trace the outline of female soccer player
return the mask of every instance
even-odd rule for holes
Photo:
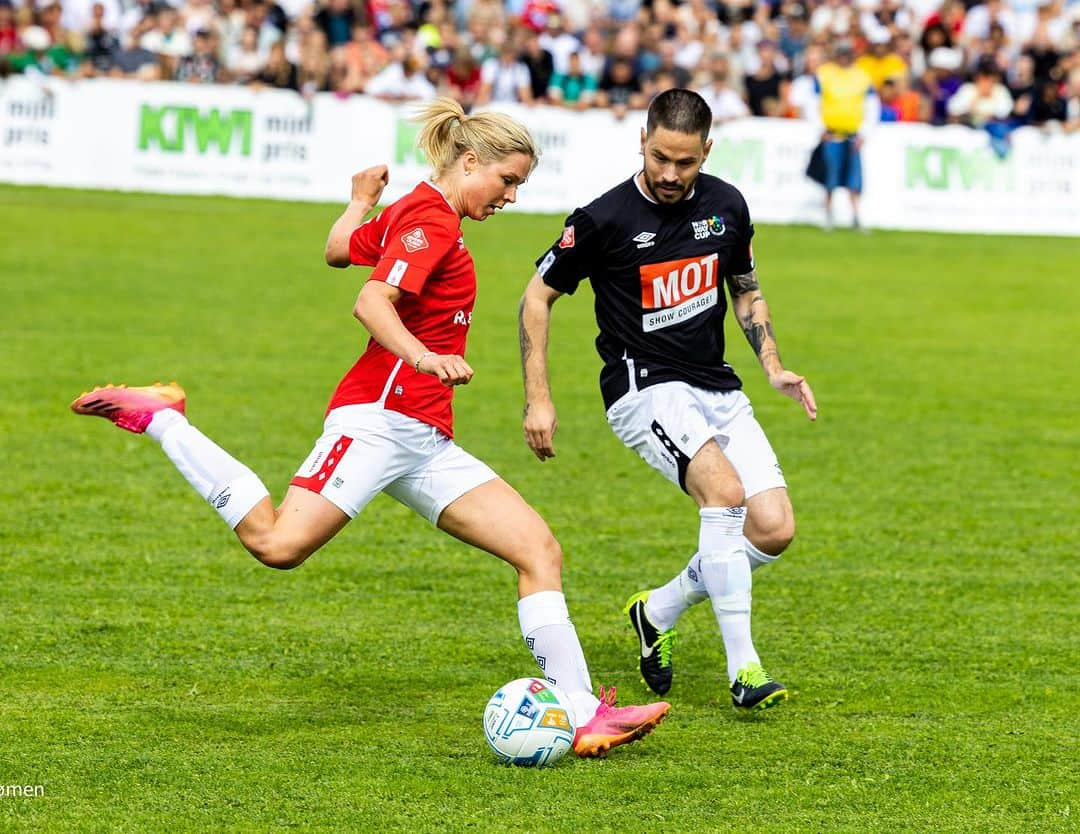
[[[527,129],[503,113],[468,115],[451,99],[436,99],[421,112],[420,146],[434,166],[434,176],[366,222],[362,219],[376,204],[389,177],[386,166],[375,166],[353,176],[351,202],[329,231],[325,255],[331,267],[375,266],[357,298],[353,314],[372,335],[366,350],[340,382],[328,406],[323,432],[276,510],[260,478],[195,428],[185,417],[185,394],[177,383],[136,388],[110,385],[82,395],[70,405],[76,413],[106,417],[123,429],[151,436],[199,494],[212,505],[257,560],[271,568],[295,568],[336,534],[382,490],[451,535],[510,563],[518,573],[518,613],[522,634],[548,679],[567,691],[576,713],[575,753],[589,758],[648,734],[669,711],[669,703],[615,708],[613,689],[594,697],[586,662],[561,591],[562,550],[543,519],[488,466],[453,443],[451,400],[455,386],[468,383],[474,372],[463,357],[476,293],[476,271],[461,234],[461,218],[483,221],[512,201],[537,162],[538,152]]]

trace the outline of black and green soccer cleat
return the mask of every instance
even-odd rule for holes
[[[787,699],[789,693],[784,686],[775,680],[756,662],[750,662],[739,671],[731,688],[733,705],[738,709],[749,712],[762,711],[778,705]]]
[[[645,604],[650,592],[642,591],[632,596],[627,602],[624,609],[638,637],[640,646],[639,657],[639,666],[643,681],[655,694],[664,695],[669,691],[672,681],[672,662],[671,655],[676,635],[675,629],[659,632],[648,619],[645,612]]]

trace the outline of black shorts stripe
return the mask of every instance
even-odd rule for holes
[[[654,420],[651,424],[651,429],[667,451],[674,458],[677,467],[679,484],[683,491],[687,492],[686,483],[686,474],[691,459],[681,450],[677,447],[660,424]]]

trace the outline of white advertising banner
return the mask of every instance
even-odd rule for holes
[[[993,233],[1080,235],[1080,133],[1069,136],[1048,134],[1029,127],[1010,134],[1010,152],[1002,159],[991,150],[987,133],[958,126],[897,125],[878,128],[867,142],[863,154],[864,178],[863,213],[868,225],[886,228]]]
[[[323,93],[308,101],[289,91],[107,80],[73,82],[53,79],[36,81],[17,75],[0,84],[0,182],[172,193],[189,193],[327,201],[346,201],[352,172],[385,161],[392,171],[386,199],[395,199],[428,174],[427,163],[416,148],[417,126],[408,120],[409,109],[358,96],[343,98]],[[1003,160],[993,154],[986,133],[959,127],[933,128],[923,125],[881,125],[868,134],[863,150],[864,186],[861,216],[868,227],[940,231],[1080,235],[1080,136],[1049,136],[1029,128],[1012,133],[1012,152]],[[621,121],[605,110],[580,113],[550,107],[506,108],[531,130],[542,150],[541,163],[519,196],[518,210],[566,213],[628,177],[640,167],[639,140],[645,114],[635,113]],[[823,215],[823,190],[804,176],[807,161],[818,136],[812,124],[792,120],[744,119],[717,128],[705,170],[732,182],[744,192],[755,221],[781,223],[819,223]],[[842,191],[835,201],[838,220],[844,221],[848,203]]]

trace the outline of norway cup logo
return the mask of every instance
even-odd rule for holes
[[[642,325],[644,332],[650,332],[686,321],[715,306],[718,300],[717,271],[718,254],[714,252],[706,256],[642,265],[640,269],[643,314]]]

